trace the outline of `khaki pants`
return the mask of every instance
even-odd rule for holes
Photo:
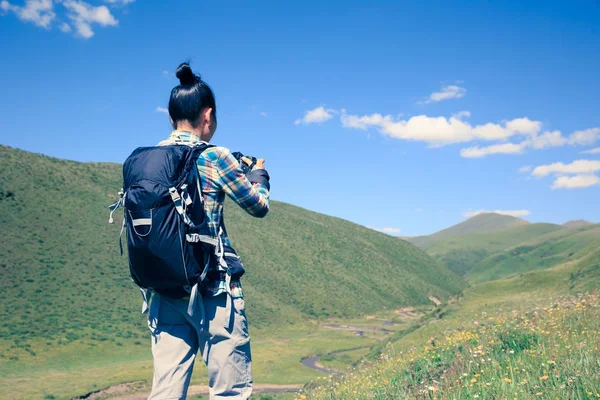
[[[187,314],[188,300],[183,299],[177,300],[154,294],[151,302],[148,321],[152,336],[152,349],[154,364],[154,371],[152,392],[148,400],[177,400],[186,398],[196,355],[199,350],[208,369],[210,399],[248,399],[252,391],[252,379],[250,341],[243,297],[232,299],[229,294],[224,293],[217,296],[203,297],[205,324],[201,325],[201,312],[194,311],[193,317]]]

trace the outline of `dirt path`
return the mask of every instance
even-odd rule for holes
[[[110,387],[84,396],[72,398],[72,400],[94,400],[108,397],[111,400],[146,400],[151,392],[132,392],[141,382],[134,382],[116,385]],[[294,392],[301,389],[303,385],[296,385],[254,384],[253,390],[253,394],[273,394],[290,392]],[[196,396],[198,395],[209,396],[208,386],[204,385],[193,385],[189,387],[188,396]]]
[[[430,300],[437,306],[439,306],[441,303],[441,301],[437,298],[434,296],[429,296],[429,300]]]
[[[394,312],[407,319],[407,320],[416,318],[421,316],[423,314],[419,312],[415,312],[413,307],[404,307],[406,308],[402,308],[395,310],[394,311]]]
[[[336,329],[348,331],[353,332],[359,336],[361,336],[366,332],[380,333],[389,334],[395,331],[383,328],[359,328],[348,325],[342,324],[328,324],[326,325],[321,325],[320,327],[328,329]]]

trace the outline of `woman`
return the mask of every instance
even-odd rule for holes
[[[189,299],[173,299],[157,294],[153,295],[149,313],[149,326],[153,336],[152,349],[154,364],[154,372],[152,392],[149,400],[185,399],[190,381],[196,355],[199,349],[208,368],[210,399],[249,399],[252,389],[251,354],[249,336],[242,289],[239,279],[243,273],[241,263],[232,248],[223,221],[223,206],[226,194],[251,215],[261,218],[269,211],[269,178],[264,168],[264,160],[260,159],[248,174],[244,174],[242,166],[226,147],[210,147],[199,157],[198,164],[210,234],[214,237],[220,236],[225,247],[228,267],[217,265],[211,266],[206,281],[201,290],[205,317],[203,327],[196,313],[191,317],[187,312]],[[170,92],[169,113],[174,130],[166,140],[158,145],[192,145],[200,141],[210,142],[217,128],[216,107],[214,95],[210,87],[193,73],[188,63],[183,63],[177,69],[176,75],[181,83]],[[250,165],[250,160],[245,157],[244,162]]]

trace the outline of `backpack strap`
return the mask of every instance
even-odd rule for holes
[[[146,288],[140,288],[143,300],[142,311],[143,315],[144,314],[149,310],[148,304],[149,305],[152,294],[152,291]]]
[[[201,295],[199,295],[198,282],[192,288],[190,294],[190,300],[189,300],[187,312],[190,317],[194,315],[193,314],[195,309],[200,309],[201,314],[200,323],[203,324],[204,320],[204,308]],[[198,300],[201,301],[199,305],[197,304]]]
[[[189,197],[188,188],[187,190],[188,185],[187,184],[183,184],[181,187],[181,196],[183,200],[183,205],[184,209],[188,206],[192,204],[192,200],[190,196]]]
[[[217,249],[215,251],[219,265],[226,270],[229,269],[224,257],[225,251],[225,250],[222,238],[223,230],[221,226],[217,237],[218,243]]]
[[[118,192],[119,198],[119,200],[109,206],[110,213],[109,218],[109,224],[113,224],[114,223],[113,214],[117,209],[124,205],[125,198],[125,194],[122,187],[122,189]]]
[[[196,178],[196,183],[200,200],[203,205],[203,202],[202,187],[201,187],[199,174],[197,168],[197,161],[199,156],[207,149],[215,146],[202,142],[191,144],[185,144],[192,148],[191,154],[184,171],[182,174],[182,179],[177,186],[169,188],[169,193],[177,211],[187,225],[193,228],[194,224],[188,216],[186,210],[187,206],[192,205],[192,200],[188,192],[188,179],[190,173],[194,173]],[[182,142],[177,145],[184,145]]]
[[[113,215],[116,210],[124,205],[125,200],[126,196],[126,192],[124,192],[123,188],[118,192],[119,200],[109,206],[110,213],[109,218],[109,224],[113,224],[114,220]],[[126,219],[124,215],[122,227],[120,231],[119,240],[120,254],[122,257],[123,253],[122,237],[126,224]]]
[[[169,193],[177,211],[183,219],[188,226],[193,227],[194,225],[188,216],[185,208],[187,204],[187,200],[182,201],[182,197],[178,191],[175,187],[169,188]],[[185,193],[187,196],[187,189]],[[189,200],[189,195],[187,197]],[[191,198],[190,201],[191,203]]]

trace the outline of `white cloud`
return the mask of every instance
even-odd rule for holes
[[[0,0],[0,14],[10,12],[14,12],[19,19],[25,22],[29,22],[46,29],[50,29],[57,16],[57,10],[55,10],[55,4],[61,4],[66,10],[66,17],[70,22],[59,21],[58,29],[66,33],[72,32],[74,30],[77,35],[86,39],[91,38],[94,34],[92,27],[94,24],[102,26],[115,26],[119,23],[107,6],[103,5],[99,6],[92,5],[82,0],[25,0],[24,6],[19,6],[12,3],[7,0]],[[104,0],[111,5],[119,5],[123,6],[136,0]]]
[[[577,160],[568,165],[561,162],[536,167],[533,171],[532,175],[539,178],[547,176],[551,174],[563,175],[568,174],[591,174],[600,170],[600,161],[592,160]]]
[[[520,144],[509,143],[497,144],[484,147],[476,147],[465,148],[460,150],[460,156],[467,158],[480,158],[484,157],[488,155],[497,154],[520,154],[525,150],[524,142]]]
[[[167,114],[169,113],[167,108],[166,108],[159,106],[158,106],[155,111],[158,112],[162,113]]]
[[[17,6],[5,0],[0,1],[0,9],[6,12],[10,11],[14,12],[21,21],[33,23],[33,24],[46,29],[50,28],[52,22],[56,16],[54,9],[54,5],[52,0],[26,0],[24,6]]]
[[[591,145],[597,142],[600,138],[600,128],[591,128],[589,129],[577,131],[571,134],[569,138],[569,145],[580,145],[582,146]]]
[[[126,5],[135,2],[135,0],[105,0],[106,3],[113,5]]]
[[[528,165],[524,166],[519,169],[519,173],[528,173],[532,171],[532,166]]]
[[[429,97],[426,101],[420,103],[427,103],[438,102],[451,99],[457,99],[461,98],[465,96],[467,91],[465,88],[455,85],[449,85],[444,87],[438,92],[431,93]]]
[[[478,211],[468,210],[462,214],[466,217],[472,217],[480,214],[487,213],[494,213],[502,215],[517,217],[521,217],[530,215],[531,211],[523,209],[519,210],[495,210],[491,211],[485,210],[476,210]]]
[[[566,176],[560,176],[556,178],[552,185],[551,189],[569,189],[584,188],[596,185],[600,185],[600,177],[595,175],[589,174],[580,174],[582,175]]]
[[[457,113],[452,116],[458,119],[467,118],[468,118],[471,116],[471,112],[469,111],[461,111]]]
[[[114,26],[118,25],[118,22],[106,6],[93,6],[81,0],[68,0],[63,2],[64,7],[70,12],[68,15],[69,19],[73,22],[78,35],[86,39],[91,38],[94,34],[92,27],[93,24],[97,24],[101,26]]]
[[[401,230],[400,228],[396,228],[390,227],[381,228],[367,227],[370,229],[385,233],[390,234],[397,234],[401,232]]]
[[[304,117],[295,121],[296,125],[302,124],[321,123],[325,122],[331,119],[336,112],[335,110],[331,109],[326,109],[322,106],[314,109],[306,111]]]
[[[529,149],[537,150],[563,146],[569,143],[576,145],[591,144],[597,134],[600,139],[600,128],[596,128],[575,132],[568,138],[562,135],[560,130],[542,132],[543,122],[524,117],[498,122],[490,122],[477,125],[473,125],[467,120],[472,114],[467,111],[461,111],[448,118],[442,116],[438,117],[432,117],[425,115],[419,115],[404,119],[400,116],[384,115],[377,113],[366,115],[355,115],[347,114],[342,110],[340,120],[344,128],[367,130],[371,128],[376,128],[383,134],[399,140],[419,141],[427,143],[432,147],[437,147],[451,144],[484,141],[497,142],[488,146],[477,145],[464,148],[460,152],[463,157],[472,158],[479,158],[494,154],[520,154]],[[523,139],[509,142],[509,139],[514,139],[519,137]],[[595,154],[595,150],[589,153]],[[298,120],[297,125],[302,121]]]
[[[560,131],[556,130],[551,132],[545,132],[541,135],[533,135],[526,144],[535,149],[542,149],[552,147],[559,147],[564,145],[567,143],[567,139],[563,137]]]
[[[581,152],[584,154],[600,154],[600,147],[592,149],[591,149]]]
[[[462,157],[471,158],[479,158],[494,154],[522,154],[526,148],[543,149],[553,147],[560,147],[567,143],[567,139],[563,137],[560,131],[555,131],[551,132],[545,132],[539,136],[533,132],[529,138],[519,143],[507,143],[491,145],[486,147],[474,147],[462,149],[460,153]]]
[[[523,118],[517,118],[506,122],[506,127],[509,131],[514,132],[518,132],[531,135],[536,134],[541,130],[543,124],[539,121],[533,121],[525,117]]]
[[[268,113],[266,112],[260,112],[260,116],[264,117],[268,116]]]
[[[556,177],[551,187],[553,189],[569,189],[584,188],[600,184],[600,177],[595,174],[600,171],[600,161],[596,160],[576,160],[569,164],[565,164],[561,162],[536,167],[532,172],[532,175],[539,178],[545,177],[552,174]]]
[[[567,143],[567,139],[563,137],[560,131],[554,131],[552,132],[545,132],[540,135],[533,133],[531,137],[519,143],[509,143],[497,144],[485,147],[474,147],[463,149],[460,151],[461,156],[468,158],[479,158],[494,154],[522,154],[526,148],[543,149],[553,147],[560,147]]]
[[[431,117],[424,115],[414,116],[406,120],[396,119],[390,115],[373,114],[361,116],[342,113],[341,118],[342,125],[347,128],[352,128],[365,130],[371,127],[378,128],[381,133],[397,139],[418,141],[422,141],[434,146],[441,146],[456,143],[462,143],[477,140],[497,141],[504,140],[516,135],[522,135],[531,136],[537,134],[541,127],[541,122],[529,120],[528,118],[521,118],[501,123],[489,123],[474,126],[464,120],[471,114],[464,111],[449,118],[443,117]]]

